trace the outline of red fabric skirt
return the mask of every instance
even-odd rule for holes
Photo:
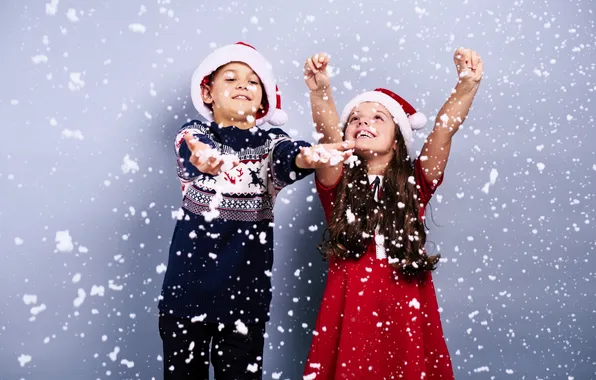
[[[343,260],[331,259],[326,287],[316,324],[314,335],[304,372],[304,380],[375,379],[454,379],[450,357],[444,338],[432,276],[428,273],[417,278],[410,278],[393,269],[386,260],[377,258],[375,252],[375,246],[371,244],[364,257],[357,260]]]

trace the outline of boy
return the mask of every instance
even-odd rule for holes
[[[278,127],[264,131],[259,126],[267,122],[275,126],[284,125],[288,116],[281,110],[281,100],[270,65],[254,48],[242,42],[217,49],[204,60],[194,73],[191,84],[191,94],[194,106],[210,124],[193,121],[183,126],[176,138],[176,151],[178,155],[178,175],[182,183],[183,198],[182,215],[178,220],[172,239],[167,267],[159,303],[159,327],[164,349],[164,379],[208,379],[209,362],[213,363],[216,379],[261,379],[265,324],[268,320],[271,297],[271,271],[273,259],[273,206],[276,195],[284,187],[308,175],[316,168],[337,164],[351,156],[351,144],[330,144],[313,147],[303,141],[294,141]]]

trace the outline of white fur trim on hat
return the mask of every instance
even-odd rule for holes
[[[416,114],[411,115],[408,117],[410,125],[413,130],[418,130],[423,129],[427,122],[427,118],[423,113],[419,112],[414,113]]]
[[[378,91],[369,91],[358,95],[353,99],[344,107],[340,120],[342,125],[345,125],[350,114],[355,107],[364,102],[375,102],[380,104],[386,108],[391,114],[395,122],[399,127],[407,149],[411,157],[415,157],[412,150],[413,140],[413,131],[408,117],[399,103],[388,95]]]
[[[283,116],[284,112],[277,108],[276,83],[271,64],[256,50],[248,46],[240,44],[233,44],[224,46],[215,50],[205,58],[194,72],[191,82],[191,97],[193,104],[199,113],[209,121],[213,121],[213,115],[211,110],[203,101],[202,97],[201,84],[204,78],[212,73],[222,66],[232,62],[241,62],[247,64],[260,77],[269,106],[267,114],[261,117],[256,120],[256,125],[261,125],[268,121],[273,125],[283,125],[287,120],[287,115]]]
[[[272,114],[268,121],[270,125],[277,126],[281,126],[288,122],[288,116],[286,112],[281,109],[275,109]]]

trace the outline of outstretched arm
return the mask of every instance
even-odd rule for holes
[[[222,155],[217,151],[215,142],[208,136],[205,126],[194,120],[182,126],[175,138],[175,151],[177,156],[178,170],[178,176],[183,185],[193,182],[200,175],[216,176],[223,170],[229,170],[228,166],[237,164],[237,157],[232,157],[228,155]]]
[[[279,129],[270,129],[269,133],[278,133],[277,140],[272,142],[274,145],[271,163],[271,174],[274,185],[278,190],[307,176],[315,170],[325,167],[337,167],[352,155],[353,142],[343,142],[332,144],[311,145],[305,141],[297,140],[291,140],[289,136]]]
[[[451,147],[452,138],[466,119],[482,78],[483,64],[481,57],[474,51],[470,49],[459,48],[455,53],[454,60],[458,75],[458,82],[448,99],[438,113],[435,122],[435,126],[427,138],[420,156],[420,162],[427,181],[432,183],[439,180],[442,176],[446,167]]]
[[[307,59],[304,68],[304,77],[306,84],[310,91],[311,111],[316,130],[321,136],[319,143],[326,144],[336,144],[343,142],[343,134],[339,122],[339,118],[335,103],[332,94],[332,88],[330,84],[330,78],[326,68],[331,58],[325,53],[318,53]],[[316,169],[315,174],[318,180],[325,186],[331,186],[335,184],[341,175],[342,165],[322,167]]]

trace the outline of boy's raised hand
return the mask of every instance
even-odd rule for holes
[[[459,47],[454,54],[454,61],[457,71],[460,83],[469,84],[473,86],[478,86],[482,78],[483,70],[483,62],[480,56],[476,51],[466,48]]]
[[[239,164],[239,158],[222,155],[216,150],[211,148],[209,145],[201,142],[191,134],[187,133],[184,138],[191,153],[189,161],[203,174],[218,175],[222,170],[227,171]]]
[[[330,86],[330,78],[327,70],[327,66],[330,60],[329,55],[323,52],[314,55],[306,60],[304,67],[304,79],[308,88],[312,91],[322,91]]]
[[[355,141],[346,141],[338,143],[316,145],[309,147],[302,147],[300,154],[297,155],[296,160],[296,166],[303,169],[317,169],[335,166],[343,162],[352,156],[353,150],[355,145]]]

